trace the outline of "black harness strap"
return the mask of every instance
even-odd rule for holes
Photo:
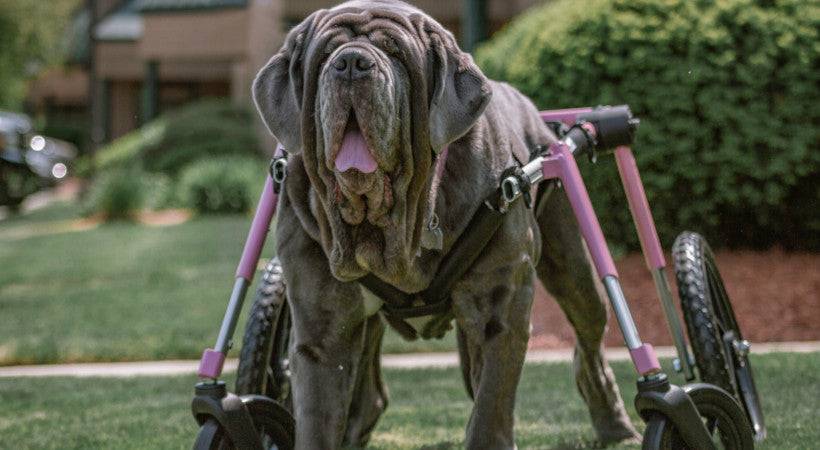
[[[361,284],[384,301],[383,310],[394,319],[404,320],[404,319],[448,312],[451,307],[450,293],[454,285],[470,268],[500,227],[507,209],[495,207],[501,197],[497,194],[485,201],[473,217],[465,232],[460,236],[442,262],[435,277],[428,288],[417,294],[406,294],[378,278],[371,273],[358,280]]]

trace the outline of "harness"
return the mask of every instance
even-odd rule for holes
[[[440,315],[449,322],[452,303],[450,294],[455,284],[472,266],[499,228],[512,203],[508,201],[502,193],[501,185],[491,195],[486,198],[471,219],[464,233],[462,233],[442,261],[434,278],[426,289],[418,293],[408,294],[383,281],[371,273],[357,280],[364,287],[383,301],[381,309],[388,321],[402,334],[410,338],[416,337],[417,330],[406,321],[411,318]],[[279,147],[270,167],[270,172],[273,179],[275,192],[279,193],[287,176],[287,155],[283,148]],[[521,193],[527,207],[532,208],[532,199],[529,194],[531,186],[521,172],[523,164],[513,155],[517,164],[502,172],[501,181],[512,175],[521,180]],[[437,225],[437,218],[434,212],[435,197],[431,195],[431,205],[428,214],[430,218],[422,236],[422,243],[426,242],[441,245],[441,231]],[[436,174],[432,184],[432,192],[437,190],[438,182],[442,176],[447,153],[447,147],[438,158]],[[432,330],[427,327],[420,333],[423,338],[442,337],[445,329]],[[542,155],[546,148],[542,146],[535,146],[529,159]],[[539,198],[543,196],[539,190]]]

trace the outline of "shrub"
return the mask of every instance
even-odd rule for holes
[[[85,201],[84,208],[86,215],[100,214],[108,220],[125,219],[132,213],[140,209],[144,199],[139,172],[122,170],[112,170],[98,176],[91,187]]]
[[[129,219],[136,212],[142,209],[156,210],[169,206],[173,197],[170,179],[165,175],[144,172],[136,169],[113,169],[100,173],[94,181],[83,203],[83,208],[85,215],[99,214],[107,220]]]
[[[140,181],[143,198],[142,206],[145,209],[154,211],[172,207],[178,206],[175,194],[175,187],[170,177],[161,173],[142,172],[140,176]]]
[[[635,153],[662,240],[667,245],[682,228],[695,228],[716,244],[757,247],[779,244],[792,248],[820,249],[820,150],[818,91],[820,72],[818,65],[820,17],[819,3],[794,0],[593,0],[586,1],[560,0],[535,8],[507,26],[476,52],[476,60],[489,77],[510,81],[543,109],[627,103],[642,121]],[[637,241],[622,193],[611,188],[620,183],[613,163],[581,167],[608,238],[635,248]]]
[[[159,138],[144,145],[141,152],[142,161],[147,170],[175,174],[191,162],[204,157],[217,157],[227,155],[248,155],[260,157],[264,155],[253,128],[255,118],[247,108],[223,99],[208,99],[195,102],[168,113],[161,118],[165,123],[164,129]]]
[[[147,148],[156,147],[162,139],[167,130],[168,122],[165,117],[161,117],[137,129],[132,131],[105,146],[96,152],[94,158],[94,169],[99,171],[114,170],[121,170],[127,168],[142,167],[142,157]]]
[[[139,167],[152,172],[162,172],[173,176],[184,166],[201,157],[229,155],[245,155],[260,156],[264,155],[253,128],[255,118],[246,107],[238,105],[227,99],[217,99],[213,98],[193,102],[170,111],[138,129],[131,132],[110,143],[95,153],[94,160],[94,169],[105,170],[113,168]]]
[[[200,159],[187,166],[181,171],[177,191],[181,201],[184,206],[202,213],[217,213],[246,212],[250,211],[258,199],[265,177],[265,166],[256,158],[217,157]]]

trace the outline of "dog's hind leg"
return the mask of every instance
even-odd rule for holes
[[[605,293],[602,285],[598,281],[569,203],[563,191],[556,190],[544,201],[548,202],[538,220],[543,240],[542,255],[536,269],[539,277],[546,288],[556,299],[575,331],[576,337],[574,368],[577,386],[588,406],[597,437],[601,443],[606,444],[627,440],[638,441],[640,437],[629,420],[612,372],[602,353],[602,342],[606,327],[608,311]]]
[[[466,449],[515,449],[513,432],[515,396],[525,357],[528,336],[528,312],[531,304],[535,274],[530,265],[529,274],[518,278],[528,278],[523,287],[497,280],[486,290],[467,292],[462,291],[454,292],[453,298],[458,320],[459,348],[462,367],[468,392],[475,401],[467,428]]]
[[[386,409],[388,402],[388,391],[381,375],[380,355],[382,339],[385,330],[385,326],[379,314],[375,314],[366,321],[364,337],[364,351],[358,367],[356,383],[353,391],[351,404],[348,411],[348,417],[343,446],[351,446],[355,448],[361,448],[365,447],[380,416]]]

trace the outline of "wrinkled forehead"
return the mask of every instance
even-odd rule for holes
[[[346,9],[350,9],[369,10],[374,11],[378,10],[382,11],[408,15],[411,14],[423,14],[422,11],[415,7],[401,1],[389,0],[352,0],[336,6],[330,9],[330,11],[336,11]]]
[[[415,40],[418,36],[422,26],[429,26],[431,19],[419,9],[405,3],[396,1],[377,1],[355,0],[342,4],[330,9],[319,25],[319,35],[352,38],[361,36],[372,39],[387,35],[406,41]]]

